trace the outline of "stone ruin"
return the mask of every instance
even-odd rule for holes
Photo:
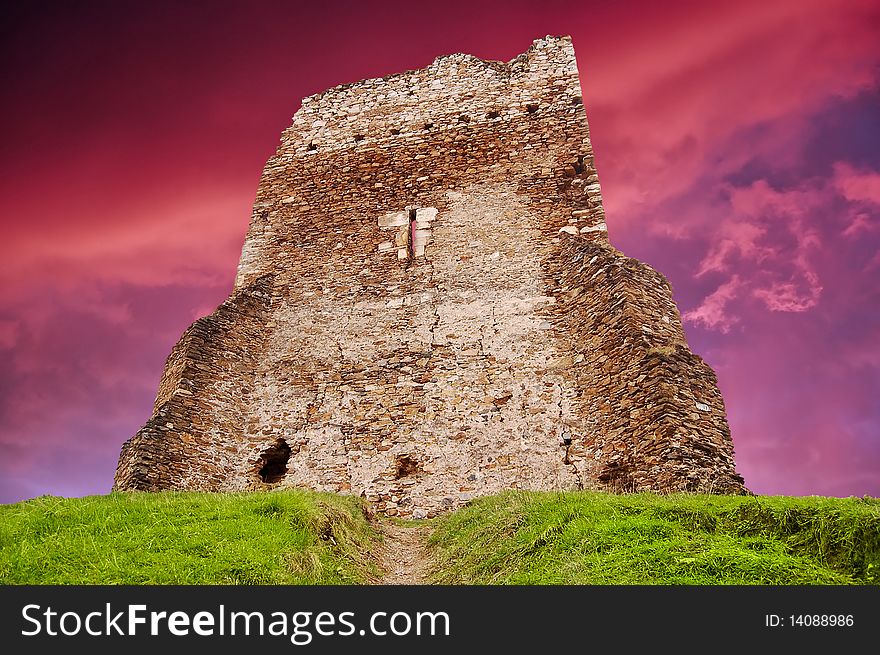
[[[668,280],[645,264],[626,257],[610,246],[573,47],[569,37],[546,37],[506,64],[461,54],[439,57],[428,68],[340,86],[304,99],[262,174],[232,294],[220,307],[188,328],[167,359],[151,419],[123,446],[113,487],[118,490],[183,489],[213,491],[300,487],[364,496],[382,514],[421,518],[454,508],[474,497],[511,489],[600,489],[742,493],[723,402],[712,369],[688,349]]]

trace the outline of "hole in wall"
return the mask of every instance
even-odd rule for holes
[[[361,141],[365,138],[364,135],[360,134],[356,134],[355,136],[354,134],[354,140],[357,142]]]
[[[577,159],[572,165],[574,169],[577,174],[581,174],[585,172],[584,156],[580,155]]]
[[[399,135],[401,132],[401,130],[396,128],[395,129],[391,129],[390,133],[395,136]]]
[[[428,130],[433,129],[434,125],[433,123],[426,123],[425,122],[423,130]]]
[[[291,448],[284,439],[278,439],[275,443],[268,447],[260,456],[258,474],[262,482],[267,483],[273,483],[281,481],[288,471],[288,463],[291,452]]]
[[[490,111],[487,115],[488,120],[489,119],[495,119],[500,117],[500,112],[498,111]]]
[[[583,102],[582,97],[579,96],[572,99],[571,104],[576,106],[577,105],[581,105]]]
[[[317,147],[314,143],[310,142],[307,147],[307,150],[310,151],[314,151],[318,148]]]
[[[419,465],[418,461],[409,455],[403,454],[405,455],[398,455],[395,459],[395,479],[400,479],[414,474],[419,471]]]
[[[531,103],[533,104],[527,104],[526,109],[528,113],[533,114],[538,111],[538,104]]]
[[[463,114],[458,116],[458,122],[463,123],[468,123],[470,122],[470,118],[466,115]]]

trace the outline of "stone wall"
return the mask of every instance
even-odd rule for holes
[[[588,488],[738,491],[743,483],[735,471],[724,409],[711,369],[688,350],[668,283],[649,267],[622,256],[609,245],[571,40],[547,37],[509,63],[486,62],[467,55],[442,56],[425,69],[339,87],[304,100],[262,176],[232,298],[209,318],[191,327],[168,359],[153,419],[122,449],[116,488],[262,489],[267,482],[362,494],[388,515],[430,516],[480,495],[511,488],[546,489]],[[280,476],[267,474],[281,453],[287,470]]]
[[[588,462],[593,480],[621,491],[657,490],[741,493],[743,480],[736,472],[724,405],[713,370],[688,349],[669,282],[646,264],[625,257],[608,245],[565,237],[560,254],[547,264],[553,275],[552,293],[557,299],[551,319],[559,332],[569,335],[566,371],[573,386],[584,391],[578,399],[578,414],[583,419],[569,449],[570,460]]]
[[[224,488],[230,470],[236,467],[243,434],[243,426],[250,406],[249,389],[262,354],[272,281],[271,276],[263,276],[245,288],[238,290],[211,315],[200,319],[188,328],[167,358],[152,417],[123,447],[116,472],[114,489],[157,490],[175,488],[214,491]]]

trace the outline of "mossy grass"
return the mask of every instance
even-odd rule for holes
[[[699,585],[744,584],[798,585],[803,584],[878,584],[880,564],[880,500],[851,498],[628,494],[616,495],[594,492],[551,493],[511,492],[474,501],[468,506],[439,520],[429,541],[434,559],[432,582],[443,584],[680,584]]]
[[[287,490],[270,492],[215,494],[190,492],[122,493],[74,499],[45,496],[13,505],[0,506],[0,584],[341,584],[366,582],[379,573],[373,555],[381,539],[366,518],[362,501],[353,497]]]

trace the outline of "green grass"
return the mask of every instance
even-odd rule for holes
[[[455,584],[880,584],[880,499],[856,499],[682,495],[510,492],[476,501],[464,508],[426,523],[435,531],[428,541],[433,561],[432,583]],[[365,518],[366,505],[355,497],[290,490],[226,494],[168,492],[158,493],[121,493],[78,499],[47,497],[0,507],[0,584],[361,584],[378,579],[381,537],[375,524]]]
[[[295,491],[259,493],[213,494],[181,492],[145,493],[121,493],[77,499],[43,497],[13,505],[0,506],[0,584],[332,584],[363,583],[376,574],[378,567],[368,554],[376,551],[380,538],[365,518],[363,502],[353,497]]]
[[[880,499],[864,499],[632,494],[511,492],[478,500],[463,509],[439,519],[430,541],[435,560],[432,582],[443,584],[835,584],[879,584],[880,576]]]

